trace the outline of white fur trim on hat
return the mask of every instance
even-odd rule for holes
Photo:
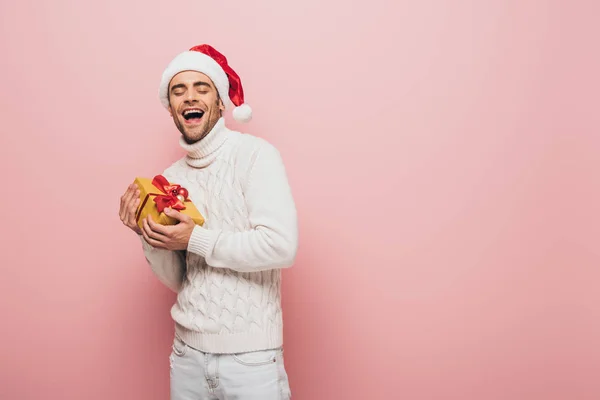
[[[200,72],[208,76],[213,82],[226,108],[231,107],[231,101],[229,98],[229,81],[227,75],[218,63],[209,56],[197,51],[185,51],[176,56],[169,64],[163,73],[159,89],[159,95],[161,103],[165,108],[169,108],[169,98],[168,94],[170,83],[173,77],[179,73],[185,71],[195,71]]]
[[[235,107],[232,113],[235,120],[239,122],[249,122],[252,118],[252,110],[250,106],[246,104],[242,104],[239,106]]]

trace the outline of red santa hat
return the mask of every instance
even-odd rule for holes
[[[168,91],[171,79],[177,74],[181,72],[190,70],[200,72],[208,76],[213,82],[221,98],[226,109],[235,106],[233,110],[233,116],[236,121],[243,122],[251,121],[252,115],[251,107],[244,103],[244,94],[240,78],[236,73],[228,64],[226,57],[209,45],[203,44],[194,47],[177,55],[169,64],[163,73],[159,90],[159,95],[161,102],[165,108],[169,107]]]

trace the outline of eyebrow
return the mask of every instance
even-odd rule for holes
[[[198,81],[193,84],[194,87],[205,86],[209,88],[211,88],[211,86],[209,83],[202,81]],[[171,87],[171,92],[177,89],[185,89],[187,85],[183,84],[177,84]]]

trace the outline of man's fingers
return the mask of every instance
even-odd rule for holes
[[[166,247],[163,243],[152,238],[148,236],[146,229],[142,229],[142,235],[146,242],[150,244],[152,246],[158,248],[166,248]],[[146,221],[147,220],[144,220],[144,224]]]
[[[120,208],[122,209],[125,203],[125,199],[127,195],[130,191],[132,187],[130,184],[124,193],[120,198]]]
[[[124,223],[126,208],[125,206],[127,197],[129,190],[127,190],[121,197],[120,201],[119,216],[122,222],[123,221]]]
[[[134,198],[130,203],[128,210],[129,214],[129,219],[131,220],[135,220],[135,216],[137,213],[140,202],[140,199],[138,198]]]
[[[172,228],[171,226],[165,226],[155,222],[152,220],[151,216],[148,216],[148,224],[151,230],[164,236],[168,236],[171,232]]]
[[[135,229],[139,228],[138,226],[138,222],[136,218],[137,214],[137,209],[136,205],[140,202],[137,200],[131,202],[131,206],[129,207],[125,222],[127,226],[132,227],[130,228]]]
[[[151,239],[162,242],[166,242],[169,238],[168,237],[152,228],[152,224],[153,224],[160,227],[162,225],[151,222],[151,217],[150,217],[143,219],[143,231],[145,231],[147,236]]]
[[[121,198],[120,209],[120,218],[124,223],[126,219],[127,209],[127,207],[129,202],[132,197],[133,189],[133,185],[130,185],[126,191]]]
[[[136,219],[137,209],[140,202],[139,194],[140,196],[140,191],[138,187],[135,183],[129,185],[120,199],[120,203],[119,216],[123,224],[131,229],[138,234],[143,235],[143,231],[138,225]]]
[[[135,191],[129,201],[126,205],[126,211],[125,220],[129,223],[135,222],[135,216],[137,212],[137,208],[139,204],[140,201],[139,196],[139,191]]]
[[[175,219],[181,222],[188,222],[192,218],[187,215],[180,212],[167,207],[164,211],[166,215]]]

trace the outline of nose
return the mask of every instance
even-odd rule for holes
[[[186,96],[185,101],[190,103],[198,101],[199,94],[198,94],[196,90],[187,90],[186,92]]]

